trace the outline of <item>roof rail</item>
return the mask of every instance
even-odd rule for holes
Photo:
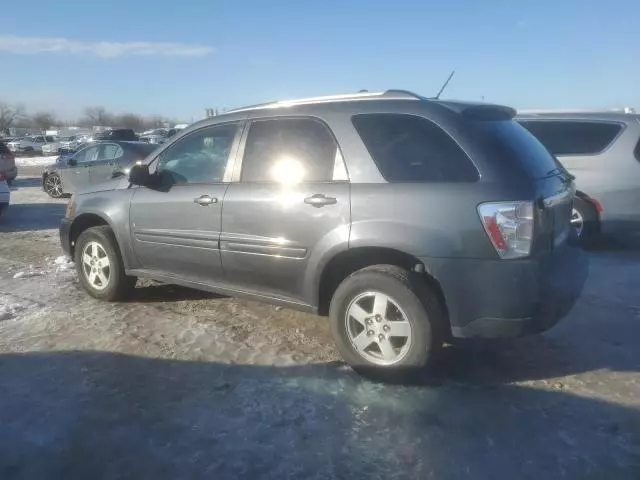
[[[519,110],[517,111],[518,115],[552,114],[561,114],[568,113],[566,114],[579,113],[615,113],[636,114],[635,109],[631,107],[624,107],[622,108],[600,109],[539,109]]]
[[[372,92],[364,91],[356,93],[313,97],[289,100],[271,102],[238,108],[227,111],[227,113],[233,113],[251,110],[270,108],[286,107],[298,105],[323,103],[334,102],[358,100],[393,99],[404,99],[421,100],[425,98],[412,92],[406,90],[392,89],[391,90]]]
[[[393,96],[393,97],[401,95],[419,100],[423,100],[426,98],[414,92],[408,90],[398,89],[390,89],[385,91],[383,95],[386,97],[387,96]]]

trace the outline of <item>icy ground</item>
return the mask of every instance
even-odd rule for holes
[[[46,166],[55,163],[57,155],[53,156],[45,156],[23,157],[16,157],[15,162],[18,168],[23,167],[27,167]]]
[[[65,208],[65,201],[50,200],[39,188],[38,169],[23,168],[12,193],[12,207],[0,223],[0,479],[197,479],[255,478],[380,479],[640,479],[640,253],[633,250],[606,250],[590,253],[590,276],[582,298],[568,318],[544,336],[446,349],[439,371],[415,386],[376,385],[353,374],[337,357],[324,319],[258,303],[228,299],[180,288],[141,282],[131,302],[109,305],[93,300],[79,289],[74,269],[61,254],[55,227]]]

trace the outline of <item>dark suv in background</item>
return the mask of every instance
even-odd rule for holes
[[[575,178],[577,191],[574,206],[572,221],[579,236],[586,245],[592,243],[601,232],[618,236],[640,231],[640,115],[619,112],[555,112],[522,114],[518,116],[517,121],[535,135]]]
[[[138,137],[132,129],[117,128],[103,131],[97,133],[92,136],[93,141],[105,141],[114,140],[123,141],[138,141]]]
[[[385,376],[411,371],[430,362],[444,342],[456,337],[491,337],[514,336],[547,330],[568,312],[582,287],[586,272],[579,250],[570,246],[570,219],[574,190],[572,181],[537,140],[513,120],[516,111],[502,106],[433,100],[405,91],[394,91],[327,97],[248,107],[196,123],[158,149],[142,165],[134,166],[129,176],[74,195],[60,227],[62,246],[75,260],[81,284],[94,297],[108,301],[124,298],[141,277],[237,296],[244,296],[330,316],[332,332],[341,355],[354,367]]]

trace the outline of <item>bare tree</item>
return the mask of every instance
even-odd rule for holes
[[[144,128],[148,130],[149,129],[161,128],[165,126],[166,121],[163,117],[158,115],[153,115],[155,116],[145,117],[144,120]]]
[[[6,131],[13,126],[19,120],[25,117],[25,111],[23,106],[19,105],[10,105],[4,102],[0,102],[0,131]]]
[[[84,118],[81,123],[90,126],[108,126],[112,125],[113,121],[113,115],[107,112],[105,108],[100,106],[94,107],[89,107],[84,110]]]
[[[48,129],[57,124],[59,122],[55,118],[53,114],[49,112],[37,112],[36,114],[32,115],[31,120],[31,124],[38,129],[43,131]]]
[[[118,115],[113,118],[114,125],[119,126],[125,128],[129,128],[135,131],[140,131],[144,129],[144,120],[141,116],[131,113],[123,113],[125,114]]]

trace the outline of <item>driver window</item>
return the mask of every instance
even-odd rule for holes
[[[237,123],[204,128],[186,136],[163,152],[159,158],[157,172],[163,180],[173,184],[211,183],[219,183],[223,181],[225,171],[232,145],[238,130]]]

